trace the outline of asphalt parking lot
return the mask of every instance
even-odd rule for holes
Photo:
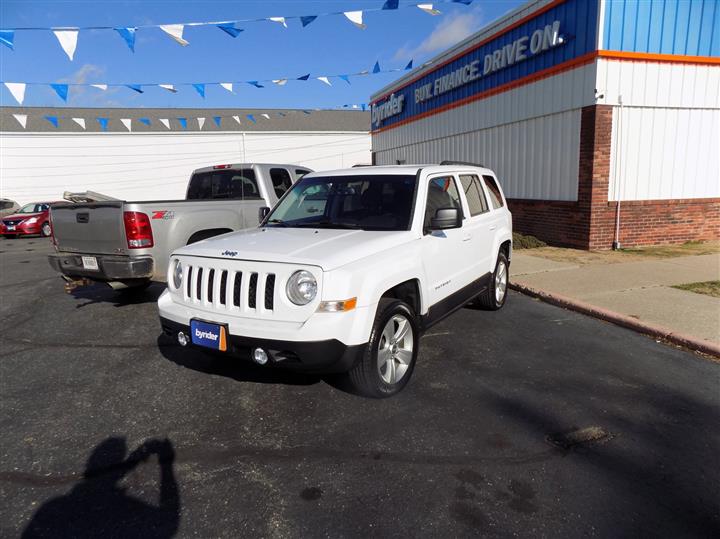
[[[0,473],[0,535],[4,537],[132,536],[262,537],[417,536],[719,536],[720,526],[720,365],[613,326],[515,294],[498,314],[464,309],[426,334],[412,382],[400,396],[384,401],[366,400],[344,392],[335,380],[273,371],[180,348],[160,337],[155,302],[163,287],[153,286],[143,294],[124,296],[97,286],[68,295],[44,258],[51,248],[46,239],[0,240],[0,423],[2,430]]]

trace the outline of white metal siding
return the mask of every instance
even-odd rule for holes
[[[580,109],[560,113],[442,138],[406,145],[401,148],[376,153],[376,164],[395,164],[398,159],[409,163],[438,163],[445,159],[479,162],[495,171],[502,183],[506,196],[512,198],[551,200],[577,200],[580,124]]]
[[[627,107],[615,107],[613,117],[613,127],[609,200],[635,200],[675,199],[720,197],[720,109]]]
[[[0,151],[0,196],[24,203],[40,200],[60,200],[64,190],[77,191],[92,190],[123,199],[136,200],[183,198],[190,174],[196,168],[214,164],[246,162],[280,162],[304,165],[316,170],[339,168],[370,162],[370,135],[365,133],[260,133],[244,134],[235,132],[218,134],[137,134],[133,133],[67,134],[3,133]]]

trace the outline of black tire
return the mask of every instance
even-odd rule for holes
[[[349,383],[358,394],[373,398],[386,398],[394,395],[401,391],[409,381],[412,375],[416,361],[419,345],[420,332],[415,313],[409,305],[397,299],[389,298],[380,300],[368,345],[362,357],[347,375]],[[403,362],[391,358],[390,361],[397,362],[392,364],[399,366],[392,369],[395,374],[395,369],[405,368],[400,378],[394,383],[388,383],[383,377],[389,372],[382,373],[382,366],[378,366],[378,355],[380,347],[390,345],[385,341],[384,330],[391,320],[395,317],[406,320],[412,330],[410,359]],[[400,350],[407,356],[407,350]]]
[[[50,225],[49,222],[46,222],[42,224],[41,231],[41,235],[44,237],[48,237],[52,234],[52,230]]]
[[[476,303],[481,309],[493,311],[498,310],[503,307],[507,299],[507,285],[509,281],[509,264],[505,253],[501,251],[498,255],[496,265],[491,277],[487,290],[477,297]],[[501,299],[498,299],[498,276],[503,267],[505,272],[504,289]]]

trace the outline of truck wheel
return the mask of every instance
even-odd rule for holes
[[[48,237],[51,235],[52,231],[49,222],[44,222],[41,228],[41,233],[43,237]]]
[[[490,284],[485,292],[478,296],[476,302],[479,307],[486,310],[498,310],[503,307],[507,298],[507,290],[509,275],[509,267],[506,255],[502,252],[499,252],[495,270],[491,276]]]
[[[399,300],[389,298],[380,300],[367,349],[360,360],[348,374],[350,383],[357,392],[367,397],[378,398],[390,397],[401,391],[408,382],[414,369],[419,343],[419,329],[414,312],[407,304]]]

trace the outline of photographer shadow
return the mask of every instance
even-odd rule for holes
[[[78,537],[173,537],[178,530],[180,517],[180,499],[178,486],[173,473],[174,451],[170,440],[148,440],[126,457],[127,447],[125,438],[110,437],[97,446],[88,459],[83,479],[68,493],[45,502],[34,515],[22,534],[23,538]],[[160,482],[157,505],[149,504],[128,494],[121,481],[139,465],[149,459],[153,454],[157,455],[160,472]]]

